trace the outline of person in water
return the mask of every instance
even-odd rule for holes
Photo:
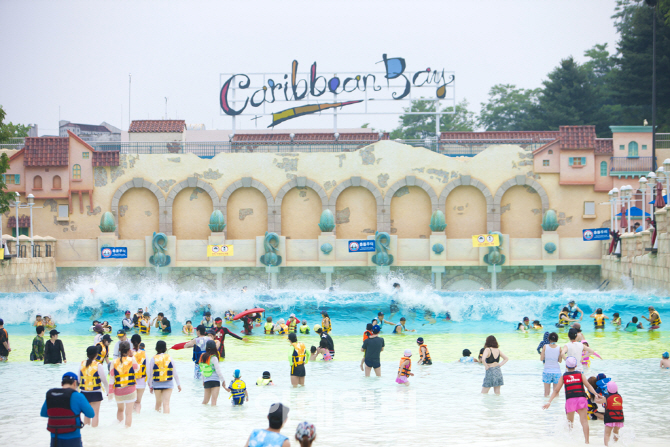
[[[147,335],[150,334],[151,327],[150,318],[150,313],[145,311],[138,321],[137,326],[138,332],[143,335]]]
[[[297,329],[297,326],[300,322],[300,320],[292,313],[287,321],[288,331],[290,333],[296,333]]]
[[[566,305],[559,313],[558,319],[558,323],[556,323],[556,327],[562,328],[568,326],[571,322],[576,321],[569,317],[570,313],[568,308]]]
[[[369,378],[372,368],[378,378],[381,376],[381,370],[380,355],[384,348],[385,344],[384,339],[378,336],[381,329],[379,325],[373,326],[372,334],[368,338],[364,340],[361,350],[364,354],[365,372],[365,376]]]
[[[44,325],[46,329],[55,329],[57,326],[56,322],[50,316],[46,315],[45,317],[44,315]]]
[[[412,354],[410,349],[406,349],[403,356],[400,361],[396,381],[396,383],[404,385],[409,387],[409,376],[415,376],[411,371],[411,358]]]
[[[476,360],[471,357],[471,351],[468,349],[464,349],[462,352],[462,356],[459,360],[460,363],[473,363],[477,362]]]
[[[432,360],[426,344],[425,345],[424,340],[421,336],[417,340],[417,345],[419,346],[419,350],[420,358],[418,362],[419,365],[432,365]]]
[[[249,401],[249,397],[245,382],[241,378],[241,373],[239,369],[234,370],[234,376],[227,390],[231,393],[232,404],[235,406],[240,406],[244,404],[245,400],[248,402]]]
[[[39,326],[44,326],[44,322],[41,315],[39,314],[37,314],[35,320],[32,324],[32,326],[36,327]]]
[[[310,329],[306,320],[303,320],[299,330],[300,330],[300,333],[306,335],[310,333]]]
[[[98,427],[99,419],[100,406],[103,399],[103,394],[108,395],[109,386],[106,378],[107,374],[106,368],[101,364],[96,361],[97,354],[97,350],[95,346],[89,346],[86,351],[87,360],[82,361],[78,374],[79,390],[82,393],[94,410],[95,414],[93,418],[84,418],[84,424],[94,427]]]
[[[141,404],[143,395],[146,388],[146,381],[147,377],[146,370],[147,363],[146,359],[145,344],[141,342],[141,337],[136,333],[131,339],[131,343],[133,346],[133,356],[139,367],[136,377],[136,383],[137,399],[134,405],[134,413],[140,414],[141,410]]]
[[[294,388],[300,385],[304,386],[306,373],[305,364],[309,361],[304,343],[298,342],[297,335],[294,333],[288,335],[288,340],[291,346],[289,355],[289,359],[291,367],[291,383]]]
[[[132,425],[134,405],[137,399],[136,384],[136,376],[140,370],[138,365],[131,353],[130,342],[124,341],[119,344],[119,356],[114,362],[110,372],[110,377],[111,381],[109,389],[109,399],[115,398],[117,405],[117,420],[124,423],[124,415],[126,428]]]
[[[122,326],[121,328],[127,331],[130,331],[135,327],[131,313],[128,309],[124,315],[125,315],[124,319],[122,321]]]
[[[311,354],[310,361],[315,361],[318,355],[322,355],[322,361],[329,361],[333,359],[328,348],[327,340],[321,338],[319,347],[312,346],[310,350]]]
[[[612,325],[619,327],[621,326],[622,322],[620,316],[618,312],[615,312],[613,315],[612,321]]]
[[[571,329],[575,329],[573,330],[577,333],[575,341],[580,342],[584,340],[585,338],[583,333],[581,329],[581,324],[576,322],[572,324]]]
[[[393,333],[396,334],[400,334],[404,332],[415,332],[415,330],[413,329],[407,329],[405,326],[406,322],[406,318],[405,317],[401,317],[400,322],[399,324],[395,326]]]
[[[616,443],[619,438],[619,431],[624,425],[624,420],[623,403],[621,395],[618,392],[618,387],[616,383],[611,380],[607,385],[607,390],[609,394],[606,398],[603,395],[596,398],[599,403],[603,403],[605,406],[604,425],[605,423],[604,440],[605,447],[609,445],[610,436],[614,433],[613,439]]]
[[[524,317],[522,321],[517,326],[517,331],[524,332],[526,332],[530,327],[530,322],[529,317]]]
[[[43,335],[44,335],[45,330],[43,326],[36,326],[36,336],[33,340],[31,353],[30,356],[30,361],[44,361],[44,356],[45,344]]]
[[[561,389],[565,386],[565,392],[566,396],[565,411],[571,428],[574,422],[575,412],[579,415],[580,422],[582,426],[586,443],[589,444],[588,405],[588,400],[584,388],[585,386],[591,394],[595,395],[596,391],[586,379],[582,372],[576,370],[579,363],[575,357],[569,356],[566,360],[566,372],[563,374],[548,401],[543,407],[545,410],[549,408],[552,402],[558,395]]]
[[[146,309],[138,308],[137,312],[133,315],[133,324],[135,328],[139,327],[139,320],[141,320]]]
[[[205,351],[199,358],[199,366],[203,382],[204,392],[203,405],[207,405],[211,401],[211,406],[216,406],[221,386],[227,391],[231,391],[226,386],[223,374],[220,368],[218,353],[216,342],[212,340],[207,340]]]
[[[207,311],[203,314],[203,319],[200,324],[204,326],[208,329],[212,327],[213,327],[214,323],[211,316],[211,312]]]
[[[494,388],[494,393],[498,395],[500,394],[500,387],[504,385],[503,377],[501,367],[508,362],[508,358],[499,348],[496,338],[492,334],[486,338],[485,347],[482,357],[485,368],[485,376],[482,387],[481,394],[488,394],[490,388]],[[500,357],[504,358],[502,362],[500,362]]]
[[[540,358],[544,365],[542,375],[542,381],[544,385],[544,396],[549,398],[552,384],[555,392],[560,380],[561,374],[560,364],[565,356],[557,344],[558,340],[558,334],[553,332],[548,335],[549,343],[542,346]]]
[[[374,319],[372,323],[368,323],[364,332],[363,337],[363,341],[367,340],[373,333],[373,328],[375,324],[374,323],[378,320]],[[364,371],[364,367],[365,355],[364,355],[361,361],[360,365],[361,371]]]
[[[97,355],[96,360],[99,363],[106,364],[109,370],[110,363],[109,356],[109,347],[112,341],[110,334],[105,334],[102,338],[100,342],[95,345],[97,351]]]
[[[328,314],[328,312],[324,311],[321,312],[322,316],[322,320],[321,327],[324,333],[327,334],[332,331],[332,327],[331,320]]]
[[[166,414],[170,413],[170,399],[175,383],[181,393],[181,388],[178,374],[170,355],[166,354],[167,347],[165,341],[159,340],[156,344],[156,355],[151,358],[147,367],[148,384],[151,394],[155,394],[156,398],[155,410],[160,412],[162,407],[162,412]]]
[[[200,371],[200,360],[201,356],[206,350],[206,345],[210,339],[207,333],[207,328],[203,325],[196,326],[197,337],[185,343],[184,348],[193,348],[193,352],[192,359],[195,364],[194,375],[194,379],[201,379],[202,375]],[[213,341],[218,353],[218,347],[213,339],[210,341]]]
[[[584,314],[582,310],[577,306],[575,301],[571,300],[568,304],[568,309],[569,315],[568,313],[569,318],[574,320],[577,321],[581,321],[583,317]]]
[[[247,442],[244,447],[292,447],[288,438],[279,433],[288,418],[289,408],[280,403],[275,403],[271,405],[267,418],[269,422],[269,429],[257,429],[253,430]]]
[[[215,320],[215,327],[213,328],[215,332],[215,340],[219,342],[219,356],[225,360],[225,340],[226,334],[236,339],[240,340],[247,341],[247,340],[234,333],[227,328],[222,326],[222,320],[219,316]]]
[[[258,386],[273,386],[275,385],[271,379],[271,375],[269,371],[264,371],[261,378],[257,379],[256,384]]]
[[[277,334],[282,335],[287,335],[288,333],[288,327],[285,323],[285,320],[282,318],[280,318],[274,328],[274,332]]]
[[[63,342],[57,338],[60,332],[53,328],[50,332],[50,339],[45,343],[44,360],[44,364],[54,364],[67,363],[66,356],[64,349]]]
[[[49,418],[47,429],[51,434],[51,446],[68,447],[77,447],[82,446],[80,428],[83,426],[80,419],[82,412],[86,418],[95,418],[95,411],[83,395],[77,391],[79,387],[78,376],[72,372],[66,372],[62,377],[61,388],[50,389],[46,394],[46,398],[40,412],[41,417]]]
[[[602,308],[598,308],[595,313],[591,314],[590,317],[594,319],[594,327],[597,329],[604,329],[605,327],[605,320],[610,318],[603,314],[603,312]]]
[[[644,329],[642,323],[638,322],[638,318],[636,317],[632,317],[632,320],[626,326],[624,330],[628,332],[635,332],[639,329]]]
[[[660,362],[660,367],[663,369],[670,369],[670,353],[666,352],[665,351],[662,355],[662,358]]]
[[[297,425],[296,431],[295,438],[299,443],[301,447],[310,447],[316,438],[316,430],[314,426],[308,422],[304,421]]]
[[[379,312],[377,318],[378,323],[376,324],[379,325],[382,329],[384,324],[392,325],[395,329],[396,324],[389,321],[385,320],[383,312]]]
[[[653,306],[649,306],[648,310],[649,312],[649,317],[641,316],[645,319],[650,322],[649,323],[650,325],[649,329],[652,330],[659,329],[661,324],[661,320],[660,315],[655,309]]]
[[[534,320],[532,323],[531,328],[535,330],[539,330],[544,328],[543,327],[540,321],[538,320]]]
[[[266,318],[266,322],[264,326],[264,334],[274,334],[274,324],[272,323],[273,319],[273,318],[269,316]]]
[[[335,354],[334,346],[334,342],[332,338],[329,334],[324,332],[322,328],[318,325],[315,325],[314,330],[320,337],[322,339],[326,340],[326,341],[332,357],[333,359]]]

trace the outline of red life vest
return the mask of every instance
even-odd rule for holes
[[[57,435],[62,434],[70,433],[75,431],[83,426],[71,408],[71,397],[75,390],[68,388],[56,388],[49,390],[46,394],[46,402],[48,419],[47,426],[48,431]]]
[[[582,397],[587,398],[584,390],[583,377],[581,372],[575,371],[571,372],[566,372],[563,374],[563,378],[565,389],[566,399]]]
[[[617,393],[611,393],[607,399],[605,408],[604,423],[613,423],[617,422],[622,423],[624,422],[624,416],[622,404],[622,397]]]

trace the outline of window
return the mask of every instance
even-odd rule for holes
[[[550,166],[550,160],[543,160],[543,166],[547,167]]]
[[[52,188],[52,189],[57,190],[58,190],[62,189],[61,178],[61,177],[57,175],[53,177]]]
[[[87,152],[83,152],[82,154],[82,158],[85,159],[89,159],[89,154],[91,153]]]
[[[584,215],[589,216],[593,216],[596,214],[595,211],[595,202],[589,201],[585,202],[584,203]]]
[[[585,166],[586,164],[586,158],[584,157],[570,157],[569,160],[569,165],[574,167],[581,166]]]
[[[29,236],[29,228],[23,227],[19,227],[19,235]],[[12,236],[15,237],[16,237],[16,229],[14,226],[11,230]]]
[[[69,219],[69,207],[66,203],[65,205],[58,205],[58,215],[57,220],[60,221],[68,221]]]
[[[548,150],[548,154],[551,155],[553,154],[553,150],[549,149],[551,150]]]
[[[80,180],[81,178],[81,167],[79,164],[75,164],[73,167],[73,180]]]
[[[637,142],[633,141],[631,141],[628,145],[628,157],[638,157],[638,146]]]
[[[600,176],[604,176],[603,177],[607,176],[607,163],[606,161],[602,161],[600,164]]]
[[[3,178],[5,182],[6,185],[14,184],[16,185],[20,184],[20,175],[18,174],[3,174]]]
[[[38,175],[34,177],[33,182],[33,189],[36,189],[41,190],[42,188],[42,177]]]
[[[621,150],[625,150],[625,145],[620,145],[619,148]]]
[[[644,150],[642,151],[647,150],[647,145],[642,145],[642,150]]]

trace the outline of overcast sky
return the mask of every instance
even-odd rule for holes
[[[106,121],[127,131],[128,125],[128,74],[132,73],[131,118],[136,119],[162,119],[165,114],[165,97],[168,97],[168,117],[184,119],[190,124],[205,124],[208,129],[231,129],[231,119],[219,113],[220,72],[288,72],[295,58],[304,70],[316,60],[320,71],[379,71],[382,54],[404,57],[410,70],[428,66],[455,71],[457,100],[468,99],[471,110],[478,112],[492,84],[512,83],[525,88],[539,87],[547,74],[561,59],[571,55],[583,62],[583,52],[597,43],[607,43],[613,51],[617,38],[612,19],[616,0],[403,0],[322,0],[300,1],[255,0],[239,1],[70,1],[0,0],[0,41],[4,50],[0,72],[0,101],[8,115],[7,121],[39,124],[40,135],[58,133],[58,117],[74,122],[96,124]],[[388,131],[396,126],[397,117],[388,115],[340,116],[339,127],[359,127],[363,122]],[[280,127],[324,128],[332,126],[331,116],[299,118]],[[237,128],[253,128],[254,124],[247,116],[238,119]]]

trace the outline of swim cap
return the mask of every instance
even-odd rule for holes
[[[300,423],[297,427],[295,436],[297,440],[301,440],[306,436],[308,441],[313,441],[316,436],[316,430],[313,424],[305,421]]]
[[[321,325],[319,324],[315,324],[313,328],[313,329],[316,333],[320,328],[321,330]]]
[[[96,332],[102,333],[103,332],[103,328],[101,324],[96,324],[93,329],[95,333]]]
[[[234,372],[234,376],[235,378],[239,378],[241,374],[240,370],[238,369],[237,368]]]
[[[271,377],[271,376],[270,372],[266,371],[265,370],[262,374],[262,378],[265,379],[270,379]]]
[[[404,356],[406,357],[410,357],[412,354],[411,350],[410,349],[406,349],[404,352]]]
[[[566,359],[566,366],[569,368],[574,368],[577,366],[577,362],[576,358],[571,356]]]
[[[67,372],[62,376],[62,380],[66,380],[66,379],[78,381],[78,375],[72,372]]]
[[[666,359],[669,358],[670,358],[670,353],[666,352],[665,351],[662,355],[662,357]]]
[[[208,340],[206,343],[206,349],[212,349],[216,350],[217,349],[216,344],[217,343],[213,340]]]
[[[376,334],[377,334],[381,331],[381,327],[379,325],[375,325],[374,327],[373,325],[373,333]]]
[[[417,340],[417,343],[423,343],[424,341],[425,340],[421,337],[420,336]]]
[[[280,324],[284,324],[285,322],[286,321],[282,318],[280,319],[279,319],[278,323]]]
[[[607,389],[609,393],[617,393],[618,391],[618,387],[616,383],[612,381],[610,381],[607,385]]]

